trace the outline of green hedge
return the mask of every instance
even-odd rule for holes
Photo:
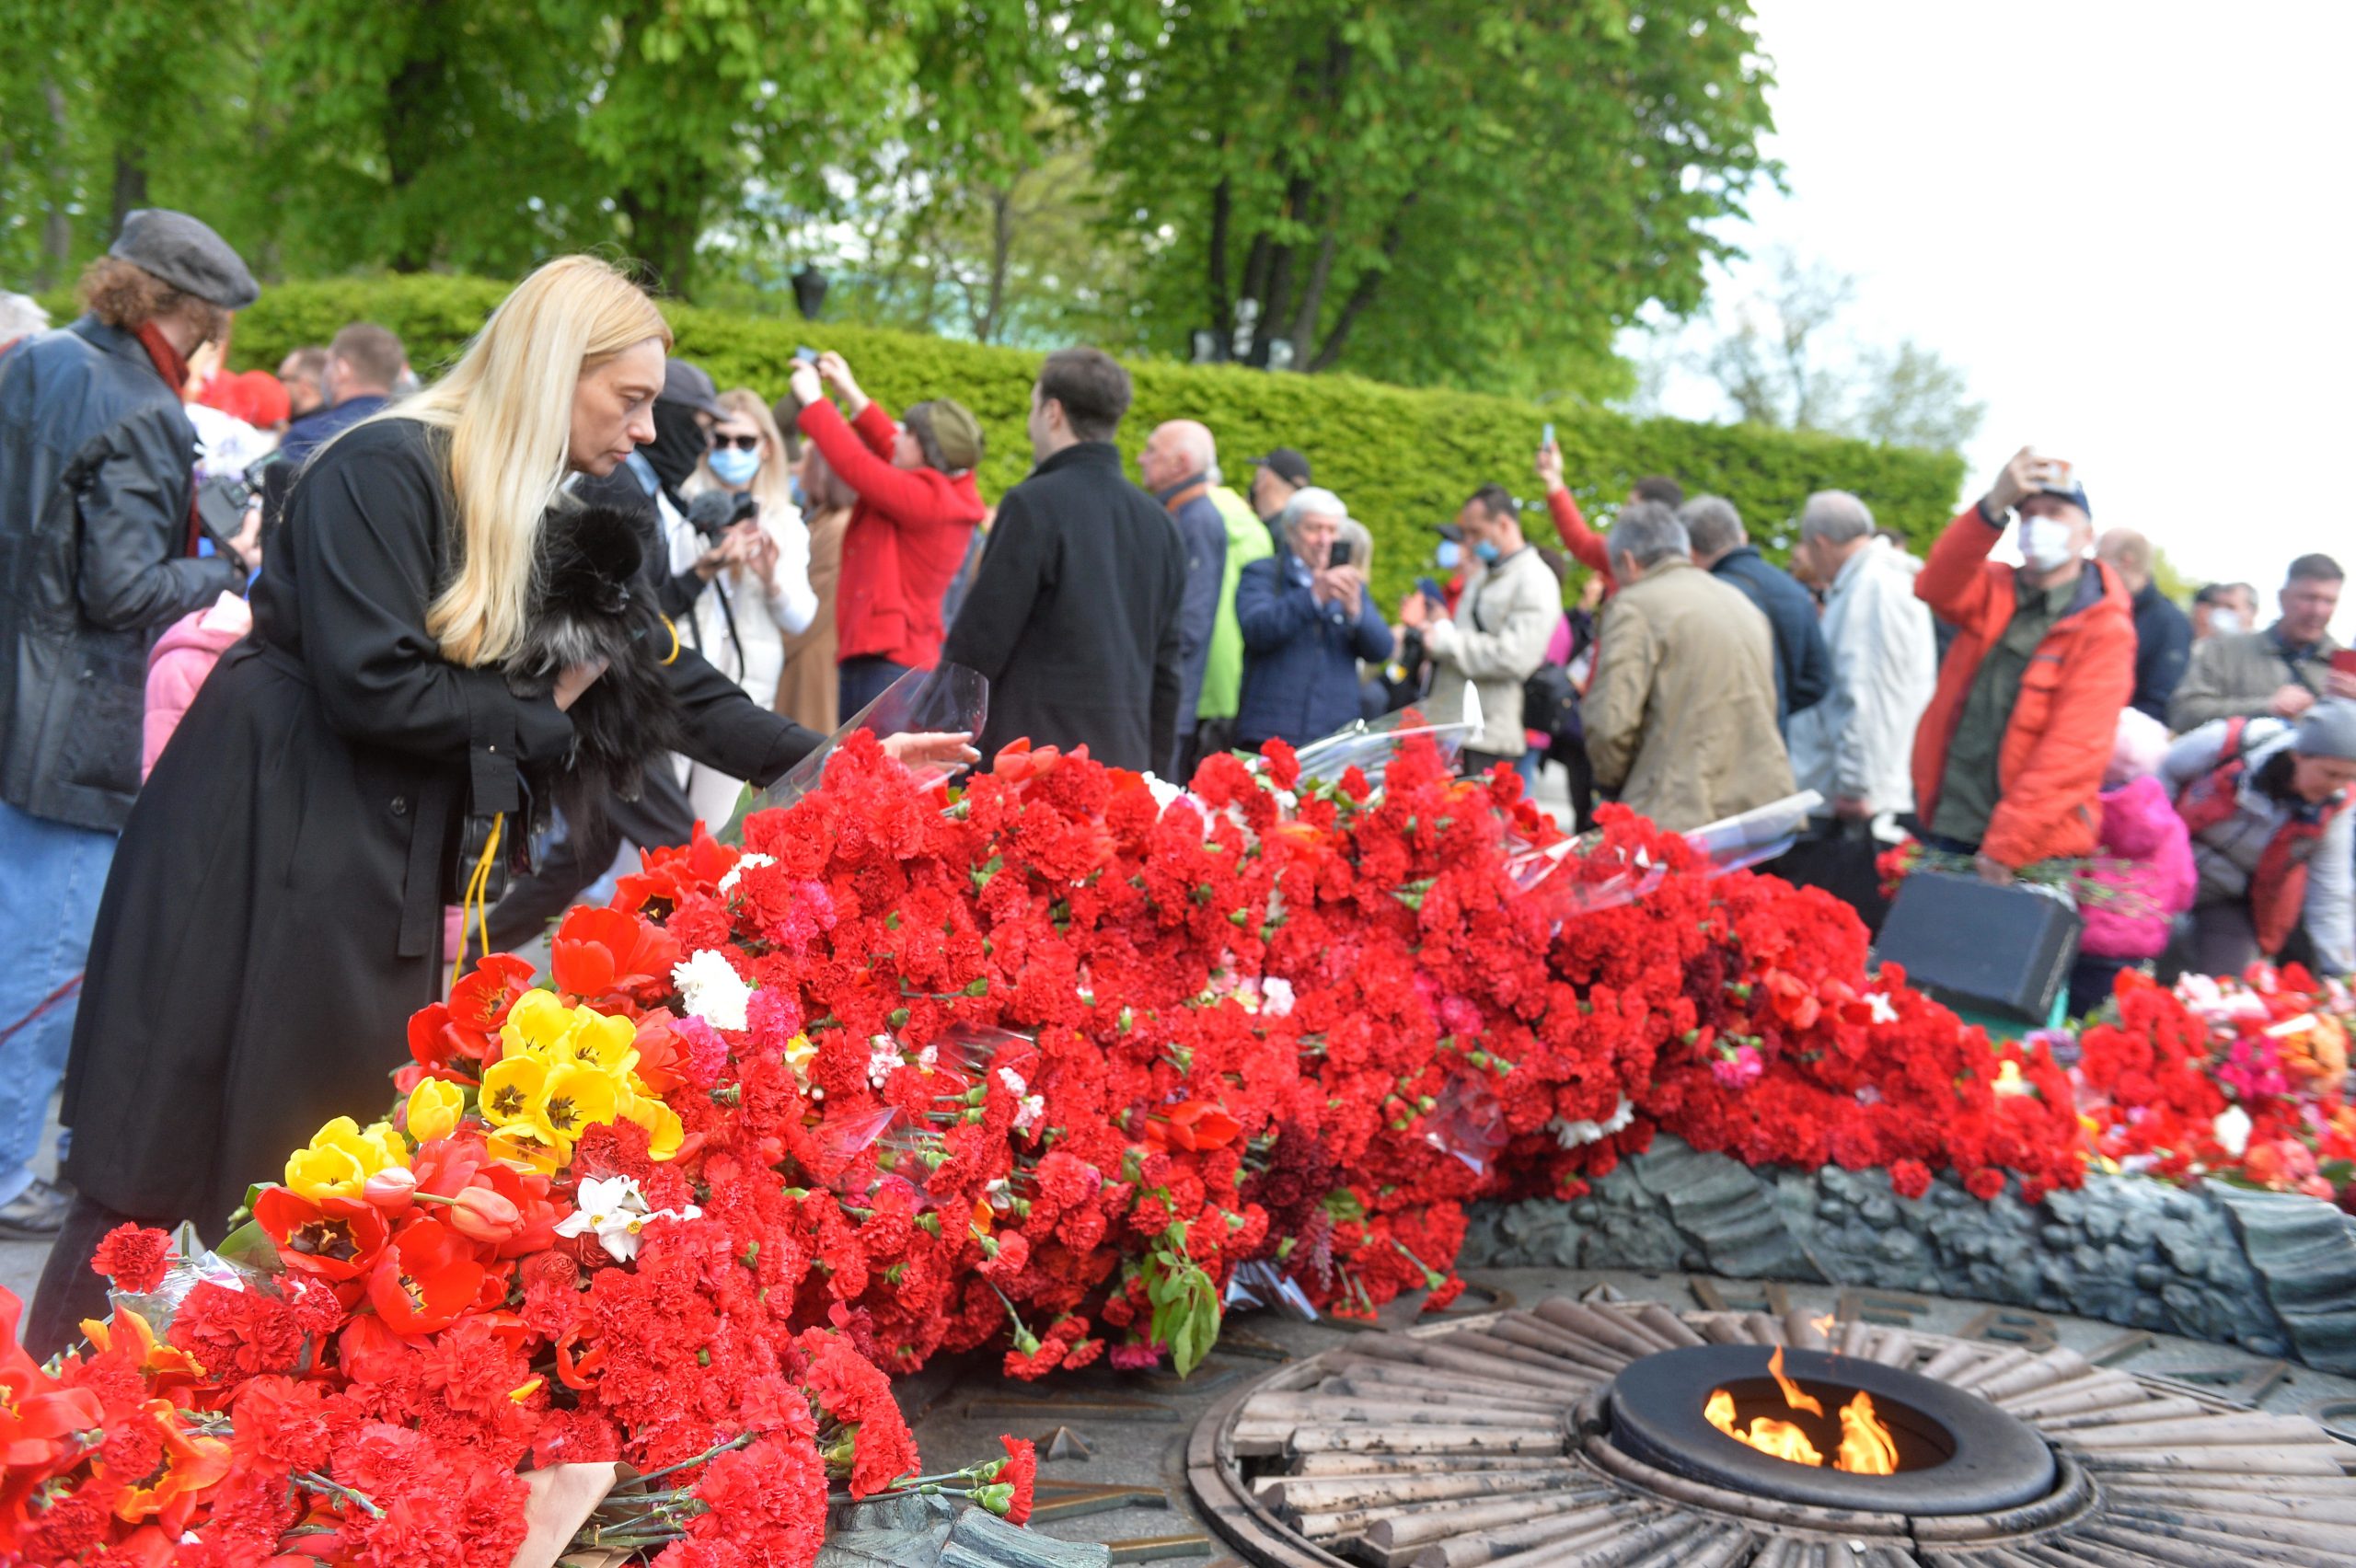
[[[1526,521],[1533,537],[1553,538],[1530,462],[1545,421],[1554,421],[1575,491],[1590,513],[1621,499],[1638,476],[1673,474],[1692,492],[1714,491],[1733,500],[1765,548],[1777,556],[1802,498],[1818,488],[1850,489],[1866,499],[1878,519],[1924,547],[1952,514],[1962,478],[1960,458],[1815,434],[1626,417],[1597,409],[1544,409],[1512,399],[1403,388],[1344,375],[1294,375],[1147,360],[1132,363],[1137,397],[1120,440],[1130,458],[1160,420],[1198,418],[1215,432],[1231,483],[1248,482],[1243,458],[1280,444],[1298,447],[1376,536],[1376,584],[1387,601],[1408,587],[1433,544],[1432,525],[1452,516],[1471,490],[1494,478],[1530,501]],[[893,331],[670,306],[679,353],[704,365],[722,387],[747,384],[771,398],[782,393],[796,345],[841,351],[872,395],[894,408],[944,393],[972,407],[988,432],[981,489],[991,501],[1022,478],[1031,464],[1024,422],[1038,354]],[[278,284],[237,321],[236,363],[270,368],[299,343],[323,343],[350,320],[375,320],[401,335],[421,375],[454,357],[504,291],[497,282],[444,276],[409,276]]]

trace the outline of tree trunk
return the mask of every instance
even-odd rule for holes
[[[695,248],[700,227],[700,202],[665,181],[649,190],[626,190],[617,193],[617,204],[630,227],[630,249],[651,272],[653,291],[662,295],[683,299],[693,282]]]
[[[1212,191],[1207,264],[1209,322],[1219,341],[1217,357],[1223,359],[1229,356],[1234,320],[1233,297],[1230,286],[1228,254],[1232,210],[1232,180],[1222,176]],[[1226,138],[1222,134],[1220,149],[1224,152]]]
[[[1014,232],[1011,183],[991,192],[992,257],[988,277],[987,315],[976,335],[978,342],[995,343],[1003,329],[1006,289]]]
[[[1317,328],[1338,247],[1338,227],[1330,216],[1296,315],[1291,335],[1299,363],[1307,363],[1317,342]]]
[[[382,133],[391,199],[393,237],[386,261],[395,271],[422,271],[434,260],[435,236],[423,229],[410,211],[410,193],[435,159],[437,135],[449,108],[448,64],[440,44],[439,18],[445,0],[422,0],[412,8],[410,36],[413,48],[387,82]]]
[[[1314,356],[1308,359],[1305,367],[1312,373],[1330,369],[1343,354],[1353,324],[1374,301],[1389,273],[1389,268],[1369,266],[1360,275]],[[1407,222],[1421,190],[1410,190],[1385,228],[1380,250],[1385,262],[1394,259],[1403,241]]]
[[[144,149],[138,146],[119,144],[114,152],[112,190],[112,232],[119,234],[130,212],[148,205],[148,179]]]
[[[55,138],[48,175],[48,190],[42,237],[42,261],[36,286],[43,291],[58,287],[69,277],[72,263],[73,228],[65,197],[72,178],[65,153],[68,131],[64,98],[53,79],[43,81],[42,89]]]

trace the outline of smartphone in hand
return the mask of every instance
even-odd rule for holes
[[[820,357],[818,351],[805,345],[796,347],[792,357],[799,363],[814,365]]]
[[[1352,553],[1351,540],[1344,539],[1335,539],[1329,548],[1328,568],[1346,567],[1351,564]]]
[[[1547,421],[1542,428],[1541,446],[1542,450],[1553,447],[1556,444],[1556,430],[1553,421]]]

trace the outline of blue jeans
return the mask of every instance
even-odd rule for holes
[[[118,836],[38,818],[0,801],[0,864],[8,870],[0,897],[0,952],[15,956],[0,967],[0,1032],[13,1029],[0,1043],[0,1205],[12,1201],[31,1183],[50,1101],[63,1077],[77,1008],[78,984]]]

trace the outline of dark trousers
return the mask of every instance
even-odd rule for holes
[[[549,847],[533,874],[511,880],[508,890],[488,914],[491,951],[511,951],[530,942],[570,909],[582,892],[598,880],[613,862],[625,838],[643,849],[685,845],[693,835],[694,811],[667,758],[658,758],[646,767],[641,798],[634,802],[609,797],[598,821],[568,824],[564,837]]]
[[[2251,964],[2267,956],[2261,950],[2248,899],[2215,899],[2199,903],[2185,920],[2179,922],[2174,940],[2159,963],[2159,978],[2169,984],[2184,973],[2236,977]],[[2318,966],[2314,945],[2303,923],[2292,930],[2273,960],[2280,963],[2298,963],[2313,970]]]
[[[1786,852],[1765,870],[1796,884],[1820,888],[1851,905],[1872,934],[1877,937],[1888,912],[1888,901],[1881,895],[1877,860],[1881,847],[1867,822],[1836,818],[1812,818]]]
[[[1463,777],[1471,778],[1486,773],[1498,763],[1503,762],[1519,768],[1521,758],[1467,748],[1460,753],[1460,772]]]
[[[1167,776],[1170,782],[1187,784],[1202,762],[1210,756],[1238,746],[1234,718],[1229,717],[1200,721],[1190,733],[1181,738],[1173,771]]]
[[[837,665],[839,714],[846,723],[911,668],[879,656],[861,656],[840,661]]]
[[[143,1218],[110,1210],[83,1194],[75,1193],[49,1254],[30,1309],[22,1324],[22,1343],[36,1361],[43,1361],[83,1338],[79,1325],[85,1319],[104,1319],[110,1311],[107,1280],[87,1266],[99,1242],[113,1228],[126,1223],[169,1230],[179,1223],[178,1217]]]

